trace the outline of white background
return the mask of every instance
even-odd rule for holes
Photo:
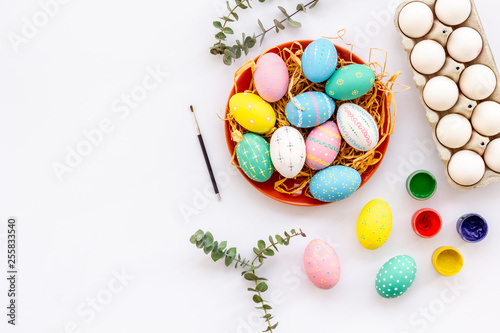
[[[456,191],[446,181],[443,167],[431,143],[431,134],[416,88],[397,95],[398,109],[397,125],[384,160],[375,176],[359,191],[342,202],[314,208],[295,207],[276,202],[258,192],[230,167],[221,119],[232,83],[233,73],[248,57],[229,67],[207,52],[214,41],[212,21],[226,11],[223,0],[172,1],[74,0],[59,6],[59,11],[16,51],[9,40],[10,33],[21,35],[22,26],[42,9],[36,0],[2,1],[0,5],[0,221],[0,276],[1,332],[259,332],[264,327],[246,289],[252,285],[240,277],[239,271],[214,262],[188,242],[189,236],[199,228],[211,231],[219,241],[226,240],[247,257],[258,239],[294,228],[302,227],[308,238],[295,239],[260,271],[269,278],[269,291],[264,295],[274,303],[273,313],[281,324],[276,332],[465,332],[471,330],[491,333],[500,312],[498,206],[500,183],[467,192]],[[388,72],[403,70],[398,82],[412,86],[412,75],[390,14],[399,1],[369,0],[337,1],[322,0],[314,10],[295,16],[303,25],[301,29],[289,27],[277,34],[269,33],[262,47],[251,49],[251,58],[273,45],[296,39],[310,39],[336,35],[337,30],[347,28],[346,41],[356,43],[355,52],[367,61],[370,47],[388,50]],[[302,254],[309,240],[322,237],[336,249],[343,268],[339,284],[329,292],[315,288],[302,273]],[[355,237],[355,222],[362,207],[373,198],[383,198],[392,206],[394,221],[392,235],[383,247],[373,252],[362,248]],[[397,254],[413,255],[419,268],[413,287],[402,297],[390,301],[379,297],[374,288],[374,276],[384,262]],[[6,325],[6,218],[13,215],[19,218],[18,326]],[[64,164],[69,151],[85,140],[82,131],[95,129],[103,119],[109,119],[114,126],[82,160],[59,180],[53,169],[54,162]],[[257,31],[257,17],[268,27],[274,17],[280,17],[279,4],[292,11],[297,1],[254,1],[254,10],[239,11],[243,20],[234,26],[236,33]],[[113,112],[113,102],[142,84],[149,68],[169,73],[130,114]],[[440,187],[433,198],[425,202],[414,201],[405,191],[404,181],[410,172],[423,168],[435,173]],[[458,216],[470,212],[480,213],[489,221],[490,233],[481,244],[465,244],[454,230]],[[431,266],[432,251],[443,245],[456,246],[464,256],[464,270],[452,278],[441,277]],[[432,239],[419,239],[412,231],[409,220],[414,211],[427,206],[439,211],[444,221],[441,233]],[[500,54],[498,4],[494,0],[475,0],[494,54]],[[218,176],[223,201],[215,201],[188,107],[194,105],[214,169]],[[114,276],[123,272],[130,278],[121,284]],[[95,310],[91,310],[92,299],[100,299]]]

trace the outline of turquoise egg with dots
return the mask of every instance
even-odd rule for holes
[[[243,135],[243,139],[236,146],[236,156],[240,167],[247,176],[252,180],[259,182],[264,182],[269,180],[274,170],[270,155],[270,147],[267,141],[262,137],[253,133],[248,133]]]
[[[359,64],[354,64],[341,67],[327,80],[325,87],[325,92],[332,98],[336,100],[352,100],[361,97],[371,90],[375,83],[375,74],[372,69],[367,66]]]
[[[324,123],[329,120],[333,114],[336,106],[332,99],[324,93],[315,91],[308,91],[295,96],[286,104],[285,112],[287,119],[293,126],[300,128],[312,128]]]
[[[324,38],[320,38],[310,43],[305,49],[301,59],[301,65],[304,76],[311,82],[317,83],[326,81],[334,72],[336,68],[338,60],[338,54],[336,49],[332,42]]]
[[[329,167],[318,172],[313,176],[310,182],[310,191],[313,197],[324,202],[334,202],[342,200],[352,195],[359,187],[361,183],[361,177],[358,171],[350,167],[339,165]]]
[[[388,260],[379,270],[375,279],[375,287],[377,292],[381,297],[390,299],[398,297],[404,294],[412,285],[416,277],[417,267],[415,260],[411,256],[405,255],[398,255]]]

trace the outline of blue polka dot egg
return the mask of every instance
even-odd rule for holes
[[[350,196],[358,189],[361,183],[361,177],[358,171],[349,167],[338,165],[329,167],[318,172],[312,177],[310,184],[310,191],[315,199],[325,202],[334,202],[342,200]]]

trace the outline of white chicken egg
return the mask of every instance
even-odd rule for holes
[[[461,27],[451,33],[448,40],[447,44],[447,48],[448,52],[453,59],[459,62],[469,62],[477,58],[481,52],[483,47],[483,41],[481,36],[475,29],[467,27]]]
[[[472,127],[468,119],[463,116],[459,114],[448,114],[441,119],[436,127],[436,135],[439,141],[445,146],[449,148],[455,149],[464,146],[470,139],[472,135]]]
[[[500,104],[496,102],[492,101],[485,101],[476,106],[472,115],[471,119],[472,125],[476,131],[482,135],[487,136],[494,136],[500,133]]]
[[[463,23],[470,15],[472,6],[470,0],[438,0],[435,6],[435,10],[437,18],[444,24],[454,26]]]
[[[486,163],[487,166],[494,171],[500,173],[500,138],[497,138],[489,143],[485,151],[484,155],[484,159]]]
[[[470,99],[477,100],[482,100],[490,96],[494,91],[496,87],[497,81],[495,74],[490,68],[484,65],[480,64],[476,64],[466,68],[462,73],[460,77],[459,83],[460,89],[466,97]]]
[[[458,99],[459,95],[459,91],[457,86],[455,82],[449,78],[444,76],[436,76],[429,80],[425,86],[423,92],[423,98],[428,107],[436,111],[444,111],[448,110],[453,107],[456,103]]]
[[[433,40],[423,40],[415,45],[411,53],[411,63],[414,69],[421,73],[426,75],[435,73],[440,70],[443,66],[445,62],[446,58],[446,54],[444,48],[437,42]]]
[[[475,184],[480,181],[483,176],[485,172],[485,165],[484,161],[480,155],[473,151],[469,150],[461,150],[454,154],[451,158],[448,164],[448,172],[453,181],[454,181],[458,184],[465,186],[470,186]]]
[[[427,34],[431,29],[434,21],[434,17],[432,11],[428,6],[423,3],[419,2],[411,2],[404,7],[400,12],[398,21],[401,31],[407,36],[411,38],[419,38]]]

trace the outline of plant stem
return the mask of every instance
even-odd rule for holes
[[[229,18],[230,18],[231,14],[240,6],[236,5],[237,6],[233,7],[227,16]],[[223,24],[221,29],[220,29],[223,34],[224,32],[224,28],[225,28],[228,21],[229,20],[224,20],[224,24]],[[219,40],[217,44],[220,48],[222,41],[222,40]]]
[[[280,21],[280,23],[284,23],[287,19],[292,17],[297,14],[297,13],[303,11],[301,10],[297,10],[288,17]],[[255,38],[259,38],[259,37],[275,28],[275,26],[272,26],[272,27],[266,30],[255,37]],[[303,6],[306,8],[318,0],[314,0]]]
[[[263,308],[265,315],[269,314],[267,312],[267,311],[264,306],[265,304],[260,291],[257,291],[260,298],[262,299],[261,304]],[[266,318],[267,323],[270,330],[269,332],[271,333],[273,332],[271,327],[272,327],[270,320],[270,318]],[[258,284],[258,281],[256,279],[255,283],[257,287]]]

